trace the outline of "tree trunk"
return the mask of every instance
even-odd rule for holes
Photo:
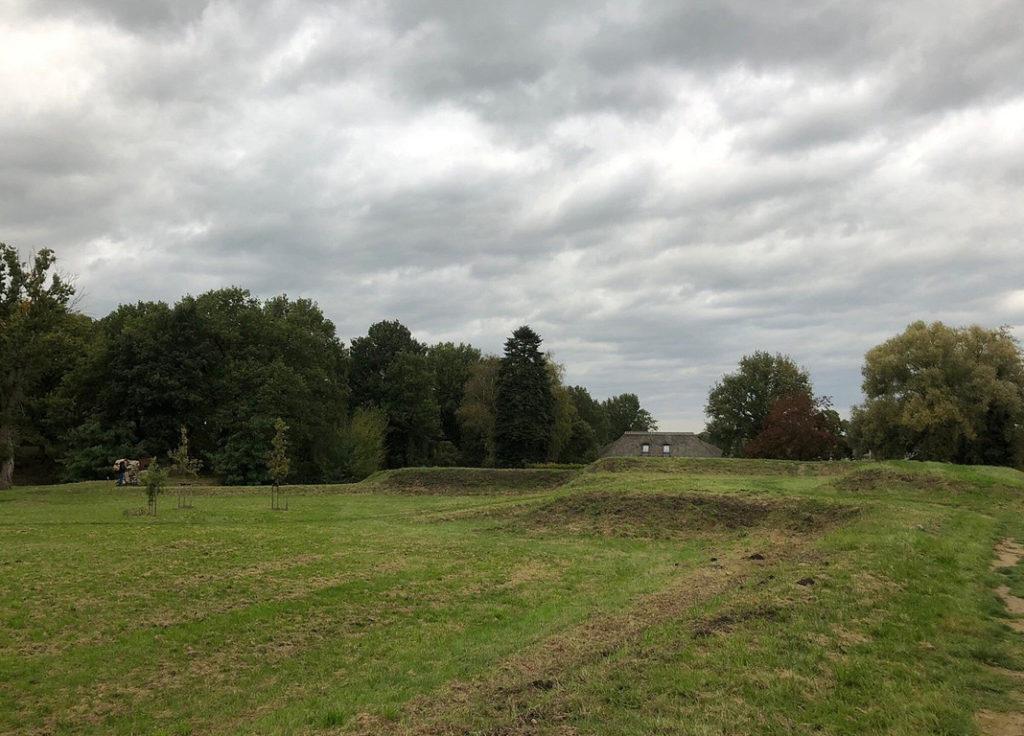
[[[14,435],[13,428],[10,424],[4,423],[0,425],[0,490],[10,489],[13,484],[14,460]]]

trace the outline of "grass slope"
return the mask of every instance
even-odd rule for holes
[[[447,468],[404,468],[378,472],[358,485],[357,489],[373,492],[390,493],[450,495],[469,495],[543,492],[562,486],[578,474],[579,470],[561,469],[521,469]]]
[[[169,496],[156,518],[125,515],[144,504],[142,492],[95,484],[15,489],[0,498],[0,732],[23,734],[475,733],[506,734],[972,734],[1003,712],[1018,710],[1024,647],[995,588],[1002,585],[1024,596],[1022,565],[991,568],[993,547],[1004,537],[1024,542],[1024,475],[1009,470],[906,463],[862,464],[660,459],[603,460],[582,472],[417,469],[381,474],[357,486],[290,488],[290,511],[272,513],[267,493],[198,489],[194,509],[178,510]]]

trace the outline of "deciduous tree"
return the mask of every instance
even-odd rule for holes
[[[1019,466],[1024,460],[1024,368],[1020,347],[1007,328],[987,329],[977,326],[952,328],[938,322],[929,325],[920,321],[909,325],[905,332],[868,351],[862,371],[865,402],[853,410],[850,437],[858,454],[870,451],[876,458],[910,458],[975,464],[980,463]]]
[[[402,352],[386,368],[381,406],[387,417],[387,460],[390,467],[399,467],[423,464],[428,459],[432,443],[439,434],[439,410],[434,394],[434,374],[424,355]]]
[[[460,459],[465,465],[491,467],[495,465],[495,428],[497,381],[500,368],[500,359],[494,356],[488,356],[472,368],[457,415],[460,427],[461,444],[460,449]]]
[[[287,499],[283,508],[280,502],[280,485],[287,477],[290,471],[290,462],[287,452],[287,437],[288,425],[279,416],[274,423],[274,435],[271,442],[271,449],[267,456],[267,471],[272,484],[272,507],[274,510],[287,510]]]
[[[186,297],[172,307],[160,302],[123,305],[96,324],[87,356],[60,389],[63,404],[79,414],[67,434],[66,470],[71,479],[91,477],[109,466],[109,459],[96,463],[103,454],[125,446],[135,449],[129,454],[162,455],[177,445],[181,423],[190,427],[190,449],[226,483],[259,483],[265,479],[265,451],[278,415],[291,425],[294,450],[292,474],[298,480],[320,482],[336,450],[336,435],[347,420],[348,393],[347,354],[332,326],[312,301],[279,296],[262,303],[243,289],[229,288]]]
[[[431,346],[427,352],[427,357],[435,378],[435,396],[439,408],[441,437],[457,446],[461,445],[461,438],[457,413],[463,399],[465,388],[473,366],[479,364],[482,358],[480,351],[471,345],[444,342]]]
[[[639,431],[644,432],[657,430],[657,423],[648,410],[642,408],[636,394],[626,393],[608,398],[602,404],[609,421],[610,440],[618,439],[625,431]]]
[[[381,406],[386,388],[386,374],[389,367],[399,354],[406,353],[423,356],[426,351],[426,347],[414,339],[408,329],[397,320],[377,322],[370,326],[366,336],[352,339],[350,353],[352,362],[350,376],[352,406],[360,407]]]
[[[178,494],[178,508],[192,508],[192,494],[191,483],[195,481],[202,466],[202,461],[190,456],[189,440],[186,427],[182,425],[180,429],[180,441],[178,447],[168,453],[171,463],[171,469],[186,479],[180,482]]]
[[[598,446],[603,446],[613,439],[610,435],[611,430],[607,409],[590,395],[589,391],[584,386],[570,386],[567,390],[577,410],[579,417],[590,426],[594,436],[594,440]]]
[[[164,492],[168,480],[169,474],[167,470],[159,466],[155,457],[147,468],[140,473],[140,479],[146,491],[148,504],[148,513],[153,516],[157,516],[157,500],[159,495]]]
[[[341,434],[346,474],[350,480],[357,481],[364,479],[381,468],[385,460],[385,440],[387,428],[387,418],[383,410],[359,408],[354,412],[353,416]]]
[[[784,397],[777,402],[764,420],[761,432],[746,446],[745,453],[747,457],[795,460],[825,460],[846,456],[844,440],[837,431],[839,427],[838,416],[831,408],[831,401],[826,396],[814,401],[804,393]]]
[[[758,351],[741,359],[736,373],[726,375],[710,390],[705,412],[709,419],[706,430],[709,441],[719,447],[725,455],[738,456],[743,455],[746,447],[761,431],[766,417],[778,401],[787,396],[802,395],[811,400],[813,395],[808,373],[797,366],[789,356]]]
[[[16,439],[23,415],[24,402],[31,397],[37,382],[50,363],[46,336],[56,330],[68,317],[68,305],[74,291],[72,285],[53,271],[55,256],[49,249],[40,250],[29,264],[22,262],[17,250],[0,242],[0,489],[10,488],[13,483]]]

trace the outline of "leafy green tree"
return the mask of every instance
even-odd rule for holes
[[[480,363],[472,367],[457,414],[460,428],[460,460],[464,465],[491,467],[495,466],[495,427],[497,384],[501,363],[500,359],[494,356],[487,356]]]
[[[432,444],[440,434],[439,409],[435,392],[435,369],[426,356],[426,347],[412,338],[408,329],[398,321],[383,321],[371,325],[366,336],[352,340],[350,382],[353,402],[356,407],[383,409],[387,417],[386,462],[390,468],[423,463],[428,460]]]
[[[102,436],[115,427],[126,435],[121,443],[133,447],[138,455],[157,456],[176,446],[180,425],[201,426],[200,397],[209,393],[207,387],[217,367],[194,347],[195,323],[181,321],[167,304],[160,302],[140,303],[132,305],[122,305],[94,325],[92,340],[82,360],[68,376],[58,391],[62,401],[79,415],[73,419],[74,427],[96,427]],[[66,434],[68,467],[81,467],[83,456],[90,455],[96,434],[79,430]],[[85,477],[94,477],[110,464],[108,459],[92,470]]]
[[[164,492],[168,479],[169,475],[167,470],[159,466],[156,458],[154,458],[148,468],[140,473],[140,480],[146,491],[148,504],[148,513],[153,516],[157,516],[157,500],[159,495]]]
[[[405,353],[420,356],[426,354],[426,347],[414,339],[408,329],[398,321],[380,321],[370,326],[367,336],[353,339],[350,347],[351,363],[350,381],[352,405],[358,407],[381,406],[386,389],[386,377],[388,369],[399,355]]]
[[[569,392],[563,385],[564,366],[554,362],[551,357],[547,356],[553,403],[551,435],[546,459],[550,462],[558,462],[571,437],[574,423],[579,416]]]
[[[445,342],[431,346],[427,352],[427,357],[435,377],[435,394],[440,413],[440,427],[441,437],[457,446],[461,444],[460,428],[457,413],[462,402],[466,386],[473,366],[479,364],[482,358],[480,350],[470,345]]]
[[[56,258],[49,249],[39,250],[31,264],[23,263],[14,247],[0,243],[0,489],[8,489],[13,485],[16,439],[23,422],[24,403],[33,396],[39,380],[52,362],[47,338],[68,320],[68,305],[74,293],[73,287],[52,271]]]
[[[78,414],[68,421],[66,467],[69,476],[92,477],[109,466],[109,460],[90,468],[102,443],[111,440],[110,432],[116,428],[117,444],[138,448],[135,454],[162,455],[177,445],[181,423],[191,427],[190,448],[226,483],[260,483],[265,477],[265,449],[272,435],[274,418],[281,417],[291,426],[294,445],[293,478],[314,483],[323,479],[337,452],[335,437],[348,418],[348,356],[333,327],[312,301],[278,296],[261,303],[244,290],[230,287],[183,299],[172,307],[159,302],[123,305],[97,323],[86,357],[57,391],[68,414]]]
[[[603,405],[592,397],[587,389],[581,386],[570,386],[567,390],[576,408],[578,416],[591,427],[595,441],[599,447],[604,445],[619,436],[611,437],[611,426],[607,411]]]
[[[186,427],[183,425],[180,429],[180,442],[177,448],[168,452],[171,463],[171,470],[187,480],[179,482],[178,503],[179,508],[192,508],[191,489],[191,483],[195,481],[202,466],[202,461],[190,456],[189,441]]]
[[[593,462],[598,456],[601,446],[598,442],[596,434],[592,426],[586,421],[577,415],[572,424],[570,435],[557,460],[562,463],[578,463],[583,464]]]
[[[68,431],[63,436],[65,451],[58,459],[63,469],[61,476],[65,481],[72,481],[109,476],[112,459],[144,456],[136,441],[132,427],[124,423],[104,425],[96,418],[91,417]]]
[[[973,464],[979,463],[1018,466],[1024,461],[1024,365],[1020,348],[1007,327],[995,330],[974,326],[954,329],[938,322],[929,325],[921,321],[909,325],[905,332],[868,351],[862,371],[865,402],[854,409],[850,429],[851,441],[858,454],[869,452],[877,458],[911,458]]]
[[[499,466],[508,467],[543,461],[547,458],[554,423],[555,401],[551,388],[551,379],[545,357],[540,351],[541,338],[527,325],[516,329],[505,344],[504,356],[501,361],[496,384],[495,447],[496,462]]]
[[[743,456],[746,446],[762,431],[765,418],[780,399],[794,395],[802,395],[813,401],[813,394],[808,373],[798,367],[788,356],[758,351],[741,359],[737,373],[725,375],[710,391],[705,411],[709,419],[706,430],[710,442],[722,449],[724,455]]]
[[[838,416],[831,408],[830,400],[825,396],[813,402],[806,394],[797,394],[781,398],[765,418],[761,432],[745,448],[746,457],[810,461],[836,459],[846,456],[846,445],[838,429]]]
[[[430,455],[431,445],[440,432],[438,407],[434,394],[434,375],[425,356],[412,353],[404,352],[398,354],[385,371],[385,389],[381,405],[387,416],[387,461],[392,468],[426,463]]]
[[[374,408],[369,409],[359,408],[354,413],[352,418],[341,434],[341,443],[344,453],[345,476],[352,481],[362,480],[380,469],[385,461],[385,441],[387,429],[387,417],[383,410]]]
[[[439,467],[450,467],[458,465],[459,457],[459,453],[454,443],[446,440],[442,440],[437,443],[434,448],[431,457],[431,465]]]
[[[267,456],[267,472],[272,484],[272,508],[278,510],[287,510],[287,498],[283,509],[280,502],[281,498],[280,484],[287,479],[290,471],[290,462],[287,451],[288,444],[286,435],[289,427],[279,416],[274,423],[274,435],[271,441],[271,449]]]
[[[180,441],[178,446],[174,450],[167,452],[171,462],[171,469],[181,475],[188,478],[196,478],[202,467],[202,461],[196,458],[190,457],[189,440],[186,427],[183,424],[180,429]]]
[[[39,347],[51,357],[40,373],[32,391],[25,397],[16,450],[16,458],[20,476],[31,475],[35,483],[57,482],[62,474],[61,460],[66,453],[63,437],[77,424],[78,409],[61,390],[65,381],[81,362],[86,354],[93,335],[94,321],[87,316],[71,312],[57,328],[38,337]],[[104,452],[100,467],[109,467],[111,458],[126,456]]]
[[[650,412],[642,408],[636,394],[625,393],[620,395],[611,397],[602,402],[602,406],[608,418],[610,436],[612,440],[619,438],[626,431],[657,431],[657,424]]]

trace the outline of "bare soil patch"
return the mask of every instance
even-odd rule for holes
[[[976,714],[976,721],[981,732],[987,736],[1021,736],[1024,732],[1024,713],[1004,712],[998,712],[983,710]]]
[[[859,513],[860,508],[809,500],[758,498],[730,495],[688,494],[667,494],[651,492],[586,492],[560,498],[528,511],[510,523],[529,532],[566,532],[601,536],[639,538],[673,538],[702,531],[719,531],[760,527],[768,527],[797,532],[813,532],[840,524]]]
[[[1024,546],[1017,543],[1008,538],[1001,541],[996,547],[994,551],[997,559],[993,566],[995,568],[1013,566],[1024,557]]]
[[[783,620],[783,614],[779,608],[770,606],[762,606],[753,608],[738,610],[722,614],[708,620],[699,621],[691,630],[691,636],[696,639],[704,638],[719,632],[726,632],[736,624],[758,619],[776,622]]]

